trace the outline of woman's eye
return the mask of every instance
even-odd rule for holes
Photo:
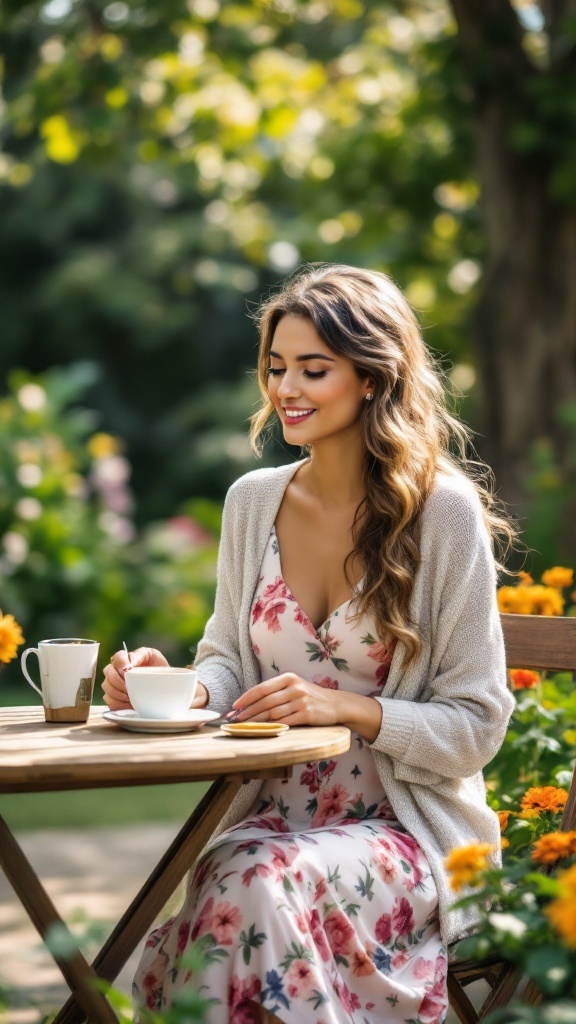
[[[314,371],[305,370],[303,374],[309,378],[316,379],[322,378],[327,374],[328,370]]]
[[[284,372],[285,371],[281,368],[277,368],[269,367],[267,371],[268,375],[277,376]]]

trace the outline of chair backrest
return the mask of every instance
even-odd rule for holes
[[[523,668],[553,671],[569,671],[576,674],[576,617],[564,617],[506,614],[502,614],[501,618],[506,652],[506,660],[508,668]],[[568,797],[559,829],[566,831],[576,829],[576,765]]]

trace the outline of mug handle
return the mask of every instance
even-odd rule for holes
[[[29,683],[40,695],[44,702],[44,696],[41,690],[32,679],[29,674],[26,667],[26,661],[29,654],[34,653],[39,659],[39,651],[35,648],[28,648],[21,654],[21,665],[22,671],[26,679]]]

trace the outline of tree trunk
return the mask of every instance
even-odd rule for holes
[[[474,92],[478,167],[486,241],[485,268],[482,289],[473,317],[472,338],[479,374],[479,451],[494,470],[500,495],[521,518],[530,512],[526,483],[531,468],[534,443],[546,438],[565,482],[574,475],[574,432],[561,423],[556,412],[563,403],[576,402],[576,195],[559,196],[558,173],[566,156],[558,131],[565,126],[562,88],[574,90],[575,70],[573,53],[555,37],[553,50],[560,54],[557,63],[542,71],[533,66],[522,49],[522,29],[507,0],[451,0],[458,26],[466,76]],[[576,562],[575,509],[564,511],[570,521],[558,549]],[[560,101],[547,106],[540,98],[553,95]]]

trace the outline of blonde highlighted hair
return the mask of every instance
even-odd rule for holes
[[[354,548],[347,560],[358,558],[365,574],[355,606],[358,616],[370,609],[376,620],[379,637],[383,640],[395,637],[403,644],[408,664],[416,658],[422,645],[408,609],[420,560],[419,545],[420,516],[437,472],[465,474],[474,484],[482,504],[485,523],[491,537],[507,551],[517,532],[493,494],[492,474],[488,467],[467,455],[472,437],[468,428],[448,411],[443,375],[423,341],[417,318],[396,284],[384,273],[340,265],[316,265],[291,278],[280,291],[262,304],[255,317],[259,330],[258,380],[263,404],[252,418],[251,441],[255,452],[260,453],[262,434],[274,411],[267,389],[271,344],[277,325],[286,314],[309,319],[326,345],[336,354],[350,359],[360,378],[374,381],[372,402],[365,402],[360,419],[366,447],[364,470],[366,495],[356,511],[353,529]]]

